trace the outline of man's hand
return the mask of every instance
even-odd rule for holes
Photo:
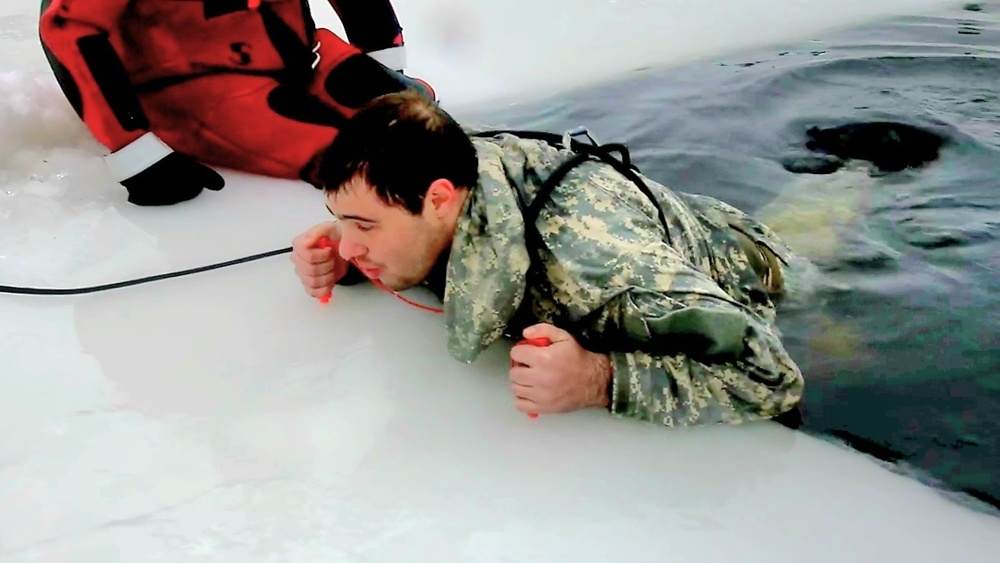
[[[609,357],[583,349],[571,334],[552,325],[543,323],[526,328],[523,332],[524,338],[548,338],[552,344],[546,347],[519,345],[512,348],[510,358],[514,365],[510,370],[511,389],[516,399],[516,407],[520,412],[541,414],[562,413],[593,407],[603,407],[608,405],[607,386],[612,374]]]
[[[318,242],[321,237],[325,236],[335,243],[339,241],[341,237],[339,226],[336,222],[327,222],[317,225],[295,238],[292,245],[293,249],[291,257],[296,273],[309,296],[318,297],[329,294],[335,285],[348,271],[349,263],[339,255],[336,248],[318,248]]]

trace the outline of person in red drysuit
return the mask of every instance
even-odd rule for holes
[[[111,152],[104,157],[115,180],[127,189],[129,202],[138,205],[168,205],[192,199],[204,189],[219,190],[225,185],[222,177],[205,164],[280,178],[310,180],[316,159],[333,140],[342,124],[368,101],[380,95],[414,87],[433,99],[436,95],[427,83],[404,76],[405,56],[402,31],[389,0],[329,0],[344,25],[350,44],[330,31],[315,27],[307,0],[42,0],[39,27],[41,43],[63,92],[94,137]]]

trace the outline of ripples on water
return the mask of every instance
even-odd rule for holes
[[[541,103],[461,117],[468,123],[561,130],[585,124],[600,141],[626,141],[644,172],[676,189],[717,196],[767,219],[820,269],[807,306],[787,307],[781,321],[789,348],[807,375],[809,388],[802,411],[803,429],[841,440],[890,462],[900,469],[1000,508],[1000,317],[1000,3],[982,3],[934,16],[902,18],[828,35],[805,43],[727,57],[673,69],[646,69],[617,82]],[[905,123],[945,137],[938,160],[924,167],[877,175],[864,163],[850,163],[831,175],[793,174],[781,164],[804,154],[807,129],[877,121]]]

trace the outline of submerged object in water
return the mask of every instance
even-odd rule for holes
[[[938,159],[940,149],[949,142],[947,138],[937,133],[911,125],[894,122],[860,122],[827,128],[813,127],[807,130],[805,148],[818,154],[788,156],[782,162],[786,170],[796,173],[829,174],[841,168],[846,160],[866,161],[872,164],[875,171],[882,173],[898,172],[908,168],[919,168]]]

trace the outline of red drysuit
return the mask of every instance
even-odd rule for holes
[[[306,0],[42,0],[39,36],[66,96],[95,138],[112,152],[106,159],[115,178],[129,189],[131,202],[143,205],[164,205],[192,198],[204,187],[222,188],[222,178],[197,162],[281,178],[305,179],[316,157],[334,138],[340,125],[373,97],[417,85],[402,75],[402,33],[388,0],[330,0],[355,44],[349,44],[328,30],[316,29]],[[391,70],[377,61],[397,58]]]

